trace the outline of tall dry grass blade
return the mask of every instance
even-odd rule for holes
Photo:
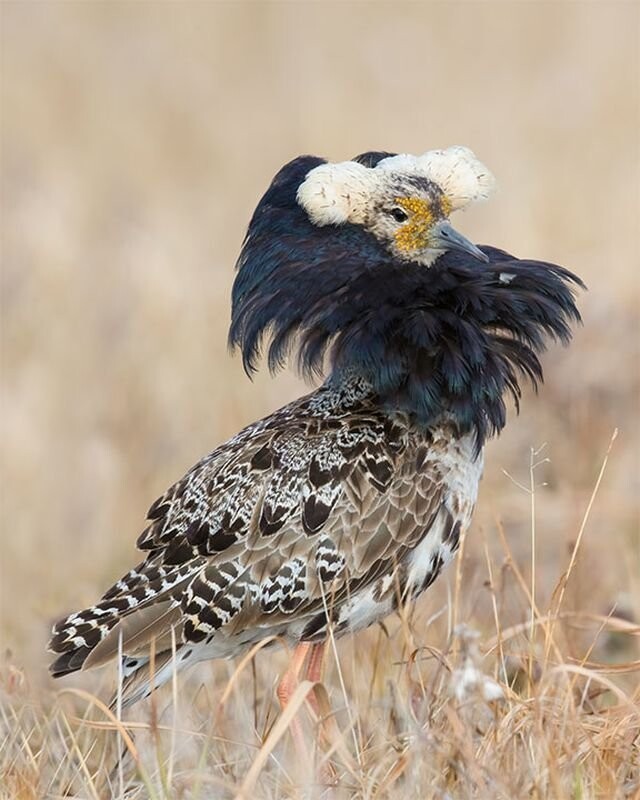
[[[335,713],[331,706],[328,694],[322,683],[315,683],[314,690],[320,713],[320,717],[314,715],[314,721],[319,724],[322,735],[331,743],[330,749],[324,753],[320,763],[328,763],[329,759],[335,751],[339,754],[344,764],[356,779],[362,766],[361,762],[356,763],[346,747],[345,738],[348,732],[339,730],[335,717]]]
[[[504,549],[509,567],[513,573],[521,590],[525,596],[530,606],[535,613],[535,624],[544,626],[551,621],[551,616],[545,616],[541,614],[534,600],[531,596],[529,588],[520,570],[509,546],[502,522],[499,518],[496,518],[496,525],[502,545]],[[550,640],[558,661],[562,660],[560,648],[551,635]],[[527,629],[520,626],[520,631]],[[529,620],[529,626],[532,624]]]
[[[453,604],[452,609],[452,620],[449,635],[453,642],[454,648],[452,655],[454,659],[457,655],[456,647],[457,643],[453,633],[458,626],[459,609],[462,581],[462,572],[466,548],[468,531],[466,530],[461,533],[458,554],[456,561]]]
[[[356,732],[356,724],[353,717],[350,700],[345,683],[332,625],[328,623],[328,633],[339,679],[347,713],[350,723],[356,756],[359,764],[361,764],[361,757],[358,739]],[[322,582],[320,580],[319,585],[325,614],[327,621],[331,619]]]
[[[176,645],[175,627],[171,626],[171,645],[172,671],[171,678],[172,700],[172,722],[170,738],[169,759],[169,764],[167,772],[167,786],[171,787],[173,780],[173,772],[176,747],[176,727],[179,707],[178,705],[179,699],[177,676],[178,671],[176,657]]]
[[[548,632],[548,637],[552,635],[555,624],[555,620],[563,602],[568,581],[576,562],[577,556],[590,515],[603,478],[614,443],[618,435],[618,429],[615,428],[611,437],[605,455],[582,520],[566,571],[562,574],[554,590],[551,605],[553,613]],[[549,638],[545,642],[545,663],[549,652]]]
[[[530,687],[533,683],[534,646],[536,607],[536,495],[535,469],[543,463],[547,463],[549,459],[536,460],[547,444],[543,443],[537,450],[530,448],[529,481],[530,511],[531,521],[531,591],[530,621],[529,644],[528,676]]]
[[[626,620],[609,616],[577,611],[568,611],[557,614],[557,619],[572,621],[572,626],[580,628],[587,626],[578,626],[578,620],[588,620],[599,624],[603,621],[608,622],[613,630],[640,637],[640,627]],[[502,641],[504,642],[517,636],[526,631],[529,622],[516,624],[502,630]],[[489,654],[499,646],[499,638],[495,636],[488,640],[485,646],[485,654]],[[536,619],[536,625],[548,624],[554,616],[551,612]]]
[[[118,638],[117,671],[116,717],[119,722],[122,718],[122,693],[124,677],[124,668],[123,637],[122,628],[121,626]],[[121,753],[118,758],[117,764],[118,782],[120,789],[120,796],[124,798],[124,774],[123,753]]]
[[[254,645],[251,648],[240,660],[226,684],[225,688],[219,701],[215,714],[215,720],[218,721],[226,703],[237,681],[249,663],[253,661],[258,652],[268,645],[279,639],[275,636],[270,636],[264,638]]]
[[[296,715],[304,705],[308,695],[314,689],[314,684],[309,681],[302,681],[298,686],[267,737],[247,773],[244,780],[235,796],[235,800],[253,800],[253,793],[258,777],[263,769],[276,745],[288,729]]]
[[[548,670],[546,674],[551,677],[555,674],[572,673],[579,675],[589,680],[602,684],[622,703],[630,707],[640,720],[640,708],[638,708],[637,703],[630,697],[618,686],[600,672],[595,672],[576,664],[561,663]]]
[[[62,720],[65,726],[67,733],[71,740],[71,751],[74,752],[79,763],[80,768],[86,779],[85,786],[93,798],[93,800],[100,800],[93,778],[87,766],[86,759],[79,746],[74,732],[71,727],[65,715],[62,715]]]
[[[495,593],[495,586],[491,559],[488,550],[487,540],[483,529],[483,548],[489,576],[491,599],[494,618],[494,622],[496,629],[496,638],[499,655],[499,660],[503,675],[507,675],[502,637],[502,633]]]
[[[121,738],[129,754],[136,765],[136,769],[142,780],[149,794],[150,800],[155,800],[156,796],[151,779],[141,761],[139,753],[135,745],[124,724],[115,715],[109,707],[98,698],[86,691],[76,688],[66,688],[58,691],[58,696],[69,695],[80,697],[91,705],[95,705],[110,721]]]

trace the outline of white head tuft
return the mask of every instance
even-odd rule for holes
[[[486,199],[495,188],[495,180],[491,172],[476,157],[470,149],[462,146],[454,146],[444,150],[431,150],[419,156],[405,155],[392,156],[379,162],[376,169],[398,173],[425,177],[438,185],[450,202],[453,210],[459,210],[476,201]]]
[[[320,226],[360,221],[379,179],[373,170],[353,161],[322,164],[309,172],[297,192],[298,203],[304,208],[313,223]]]
[[[349,222],[359,223],[363,221],[372,197],[387,186],[390,178],[413,177],[423,177],[438,185],[449,201],[452,210],[459,210],[473,202],[487,198],[494,187],[495,182],[492,174],[475,156],[470,149],[459,145],[443,150],[429,151],[419,156],[405,154],[383,158],[373,169],[352,161],[323,164],[311,170],[298,189],[297,196],[298,202],[305,210],[313,223],[319,226]]]

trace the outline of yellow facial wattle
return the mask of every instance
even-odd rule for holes
[[[409,216],[409,220],[396,231],[395,238],[398,249],[404,252],[413,252],[428,247],[429,232],[436,219],[429,201],[422,198],[403,197],[394,199],[395,204],[405,210]],[[449,215],[451,207],[447,198],[443,197],[440,202],[440,206],[437,210],[438,218]]]

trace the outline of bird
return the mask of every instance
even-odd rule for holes
[[[319,681],[326,638],[354,634],[418,599],[452,560],[470,524],[482,475],[484,444],[505,427],[509,397],[518,411],[524,382],[538,386],[543,378],[540,356],[552,340],[567,344],[581,320],[575,299],[584,282],[569,270],[553,263],[516,257],[494,246],[477,245],[451,226],[451,215],[489,197],[496,181],[468,147],[455,146],[415,155],[371,150],[341,163],[306,154],[291,160],[276,174],[252,215],[238,260],[232,294],[229,344],[241,352],[244,368],[251,377],[264,354],[271,372],[292,364],[318,387],[239,432],[208,454],[152,504],[137,544],[142,560],[112,585],[92,607],[69,614],[54,625],[49,647],[56,657],[49,669],[57,677],[120,659],[122,707],[143,699],[180,669],[203,660],[232,658],[267,638],[287,642],[294,651],[276,692],[285,707],[302,677]]]

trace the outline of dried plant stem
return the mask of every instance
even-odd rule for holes
[[[586,509],[572,551],[568,567],[559,580],[553,593],[552,606],[553,611],[550,623],[547,629],[547,637],[545,643],[545,663],[548,657],[551,638],[557,617],[563,602],[568,581],[576,562],[577,556],[590,515],[603,478],[604,476],[613,445],[618,435],[617,427],[613,432],[610,440]]]

